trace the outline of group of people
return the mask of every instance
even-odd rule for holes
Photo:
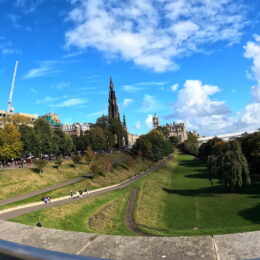
[[[46,204],[51,202],[50,197],[48,196],[44,196],[41,200]]]
[[[81,190],[77,191],[75,193],[75,198],[82,198],[83,196],[83,191]],[[74,194],[73,191],[70,191],[69,194],[70,198],[74,198]]]

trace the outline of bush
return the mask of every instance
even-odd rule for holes
[[[88,146],[86,151],[85,154],[85,158],[88,164],[89,164],[96,159],[96,155],[95,153],[90,146]]]
[[[75,155],[71,157],[72,160],[74,164],[79,164],[80,163],[82,158],[80,157],[82,156],[77,155]]]
[[[42,173],[44,168],[48,165],[48,161],[44,159],[40,158],[39,160],[38,158],[35,162],[35,165],[37,169],[38,169],[40,174]]]
[[[58,156],[57,158],[56,156],[55,163],[57,166],[59,171],[62,165],[63,161],[63,160],[61,156]]]

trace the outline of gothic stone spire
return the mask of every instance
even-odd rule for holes
[[[108,103],[109,101],[108,112],[109,117],[114,118],[116,118],[120,120],[118,107],[117,104],[116,94],[115,93],[114,86],[111,76],[110,79],[109,92],[109,96]]]

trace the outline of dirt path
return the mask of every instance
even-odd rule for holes
[[[125,216],[124,220],[126,225],[129,230],[138,235],[144,236],[148,236],[150,235],[140,230],[136,224],[135,224],[133,216],[134,208],[135,203],[137,195],[137,189],[132,189],[132,190],[128,203],[125,214]]]

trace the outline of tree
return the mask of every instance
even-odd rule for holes
[[[168,139],[169,135],[169,131],[166,126],[159,126],[155,129],[157,130],[163,134],[166,139]]]
[[[61,156],[57,156],[55,160],[55,164],[57,165],[58,169],[59,171],[62,165],[63,161],[63,160]]]
[[[106,140],[102,129],[98,127],[93,127],[95,128],[92,128],[84,134],[88,137],[89,143],[89,144],[92,148],[95,151],[104,150],[105,148],[105,144]]]
[[[39,159],[38,158],[35,162],[35,165],[37,169],[38,169],[40,174],[42,174],[44,168],[48,165],[48,161],[42,158]]]
[[[80,163],[82,158],[80,157],[82,156],[77,155],[73,155],[71,158],[74,164],[79,164]]]
[[[99,162],[95,160],[96,161],[92,161],[90,165],[90,170],[93,175],[94,180],[98,175],[99,175],[101,171],[100,162]]]
[[[19,131],[17,129],[15,125],[11,124],[7,124],[4,128],[0,130],[0,159],[2,160],[15,159],[20,157],[21,156],[22,148],[21,135]]]
[[[170,136],[169,139],[170,144],[171,143],[173,147],[177,147],[179,145],[180,141],[178,137],[176,136]]]
[[[247,162],[245,157],[242,152],[239,142],[235,141],[231,141],[223,144],[216,145],[211,156],[210,155],[208,161],[209,171],[210,175],[219,177],[224,185],[231,191],[233,192],[240,187],[246,184],[250,184],[249,170]]]
[[[105,157],[101,159],[100,163],[101,167],[101,173],[102,171],[103,175],[107,175],[105,174],[111,171],[110,170],[112,169],[112,164],[111,160]]]
[[[38,118],[34,123],[34,129],[38,139],[39,139],[40,145],[39,153],[42,154],[49,154],[56,153],[57,151],[57,145],[55,142],[54,134],[48,122],[42,118]]]
[[[86,151],[85,153],[85,157],[88,164],[89,164],[96,159],[96,155],[95,153],[90,146],[88,146]]]
[[[199,153],[199,146],[198,137],[191,133],[188,134],[188,139],[184,141],[182,145],[182,149],[183,151],[192,155],[193,155],[197,156]]]
[[[54,138],[56,141],[58,152],[58,154],[70,154],[74,149],[74,145],[71,137],[63,132],[61,129],[56,129],[54,132]]]
[[[202,144],[199,148],[199,158],[204,161],[207,161],[209,156],[212,155],[214,147],[220,143],[223,143],[223,140],[217,137],[215,137],[209,140],[205,143]]]
[[[19,126],[19,131],[21,135],[21,140],[23,145],[22,154],[23,157],[27,157],[32,155],[35,156],[39,156],[40,154],[40,141],[33,128],[23,124]]]
[[[241,144],[243,153],[247,159],[250,170],[250,174],[260,174],[260,132],[256,132],[251,134],[245,134],[241,139],[240,137],[239,141]]]

